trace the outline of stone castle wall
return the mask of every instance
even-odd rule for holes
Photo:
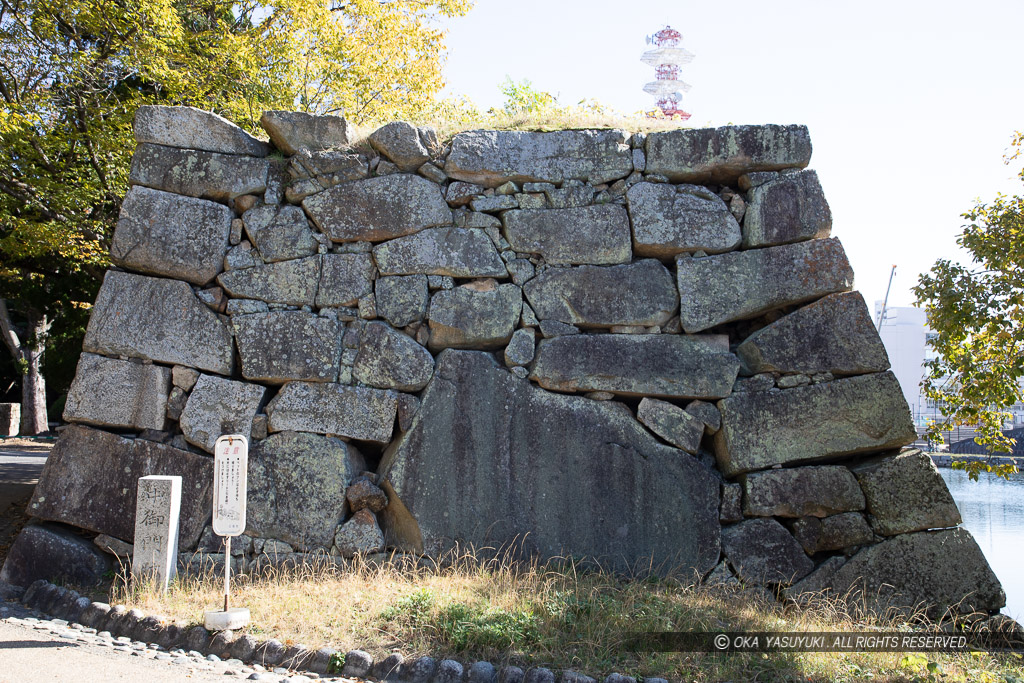
[[[185,477],[181,546],[192,559],[219,550],[209,528],[213,443],[222,432],[250,435],[249,525],[235,562],[249,568],[280,552],[295,561],[316,550],[344,557],[388,551],[437,556],[457,543],[514,548],[523,555],[595,557],[612,568],[698,574],[708,580],[781,587],[791,596],[810,589],[859,587],[893,601],[999,609],[1003,593],[928,457],[901,447],[916,440],[910,415],[839,241],[831,236],[831,213],[810,163],[811,142],[804,126],[749,126],[633,134],[615,130],[470,131],[442,143],[431,130],[392,122],[354,149],[343,118],[268,111],[262,120],[270,145],[218,117],[190,108],[143,107],[135,117],[137,148],[106,275],[92,315],[64,416],[68,422],[28,510],[37,518],[96,532],[106,550],[130,551],[138,476],[177,473]]]

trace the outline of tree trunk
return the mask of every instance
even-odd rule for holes
[[[46,316],[33,312],[29,314],[28,325],[27,344],[23,345],[22,355],[25,366],[25,372],[22,379],[22,420],[21,431],[23,435],[32,436],[49,431],[44,378],[41,371],[41,366],[49,324]]]
[[[5,299],[0,298],[0,334],[22,373],[22,409],[21,434],[30,436],[48,432],[48,419],[45,395],[45,381],[41,371],[41,366],[47,335],[50,325],[46,315],[35,311],[28,311],[27,329],[24,342],[18,335],[11,320]]]

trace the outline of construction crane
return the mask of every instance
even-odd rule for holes
[[[883,301],[883,304],[879,314],[877,323],[876,330],[880,331],[881,326],[884,321],[889,296],[891,289],[891,285],[896,271],[897,265],[893,263],[891,270],[889,281],[885,297]]]

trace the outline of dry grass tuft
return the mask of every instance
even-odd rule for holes
[[[356,561],[343,568],[328,560],[309,566],[235,578],[231,604],[248,606],[253,616],[252,634],[311,647],[330,646],[338,650],[367,649],[378,657],[396,649],[408,657],[426,653],[431,656],[574,669],[602,677],[610,672],[698,681],[734,680],[877,681],[930,680],[1012,682],[1024,677],[1020,656],[991,654],[805,653],[742,654],[629,652],[621,648],[629,632],[700,631],[825,631],[906,630],[911,622],[896,613],[862,616],[855,621],[843,600],[814,599],[801,608],[780,605],[767,594],[733,588],[697,586],[675,579],[627,578],[570,560],[549,563],[515,562],[508,556],[469,551],[448,556],[443,563],[419,566],[400,556],[381,562]],[[112,590],[112,601],[174,618],[183,623],[201,623],[203,610],[217,608],[222,602],[222,575],[210,574],[177,580],[166,595],[128,589],[122,580]]]

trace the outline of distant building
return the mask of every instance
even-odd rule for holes
[[[923,428],[929,421],[941,418],[941,411],[934,401],[930,401],[923,395],[920,385],[925,375],[925,361],[934,358],[936,354],[926,343],[934,333],[928,326],[925,311],[914,307],[888,307],[879,330],[880,336],[888,354],[892,370],[900,384],[916,425]],[[1012,414],[1012,426],[1008,421],[1006,427],[1024,425],[1024,405],[1017,404],[1006,410]],[[876,301],[874,318],[877,323],[882,307],[882,301]]]
[[[929,407],[926,398],[922,395],[920,384],[925,375],[924,360],[935,356],[925,344],[931,331],[928,327],[925,311],[914,307],[888,307],[885,312],[885,317],[879,329],[880,336],[888,354],[892,370],[900,384],[916,424],[920,426],[936,412],[934,407]],[[881,314],[882,301],[875,301],[875,322]]]

